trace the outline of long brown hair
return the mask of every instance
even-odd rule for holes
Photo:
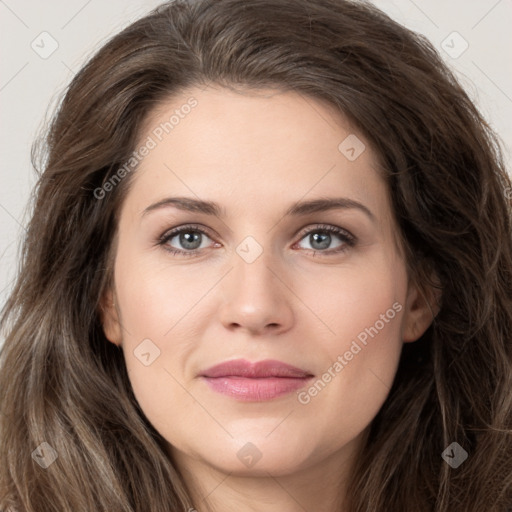
[[[345,0],[178,0],[165,4],[116,35],[75,75],[50,125],[36,168],[41,169],[17,280],[0,318],[5,340],[0,356],[0,506],[23,512],[156,512],[185,511],[194,506],[176,466],[165,452],[163,439],[146,419],[133,395],[120,349],[105,338],[100,321],[100,298],[112,281],[112,266],[119,209],[134,174],[128,175],[101,200],[94,194],[131,158],[144,120],[153,108],[187,87],[212,83],[227,87],[280,88],[333,104],[370,141],[382,161],[412,278],[423,287],[441,285],[443,305],[431,326],[417,342],[404,345],[396,378],[386,401],[373,423],[350,484],[350,512],[414,511],[459,512],[502,512],[512,505],[512,185],[503,163],[499,141],[427,39],[399,25],[370,4]],[[456,470],[443,460],[441,453],[455,441],[469,456]],[[59,455],[45,470],[36,461],[41,450]]]

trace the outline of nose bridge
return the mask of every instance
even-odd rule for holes
[[[266,238],[265,245],[261,244],[252,236],[248,236],[237,246],[233,258],[233,263],[234,267],[231,278],[232,282],[232,286],[239,300],[246,300],[248,303],[263,300],[267,300],[275,298],[280,293],[277,289],[278,285],[275,281],[275,261],[268,241],[270,237]]]
[[[224,287],[224,302],[221,307],[221,319],[226,327],[235,324],[246,328],[252,331],[257,331],[270,325],[274,327],[287,325],[291,319],[291,310],[288,298],[286,296],[286,288],[278,277],[279,273],[272,250],[268,247],[270,236],[265,237],[265,245],[257,241],[256,237],[248,236],[237,246],[233,255],[233,269],[230,273]]]

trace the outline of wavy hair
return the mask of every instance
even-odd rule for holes
[[[98,200],[94,195],[131,156],[148,113],[189,86],[212,84],[255,89],[270,87],[329,102],[371,142],[383,166],[411,277],[426,291],[431,286],[442,290],[442,306],[432,325],[417,342],[404,345],[395,381],[386,401],[373,422],[350,484],[349,512],[415,511],[420,512],[504,512],[512,503],[512,184],[505,168],[499,140],[432,45],[424,37],[401,26],[371,4],[347,0],[178,0],[163,4],[110,39],[72,79],[32,160],[39,173],[16,281],[0,319],[5,338],[0,355],[0,508],[25,512],[155,512],[186,511],[194,505],[178,468],[165,452],[163,438],[146,419],[133,394],[120,348],[107,341],[101,325],[100,297],[111,283],[119,209],[135,174],[125,177],[106,199]],[[467,451],[468,459],[455,470],[440,455],[454,441]],[[43,470],[31,453],[45,441],[59,456],[51,466]]]

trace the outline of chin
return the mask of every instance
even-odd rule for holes
[[[219,471],[226,473],[231,473],[232,475],[248,477],[251,476],[267,476],[271,475],[276,477],[289,475],[307,467],[307,462],[295,452],[295,456],[291,456],[288,452],[277,451],[271,452],[263,450],[259,459],[255,458],[252,463],[246,454],[239,460],[237,456],[219,461],[218,457],[210,460],[211,454],[207,455],[204,460],[210,465],[215,467]]]
[[[246,476],[268,476],[269,472],[272,476],[282,476],[293,473],[299,469],[307,466],[315,450],[311,444],[304,441],[311,440],[311,436],[302,436],[289,431],[278,434],[274,433],[269,434],[269,430],[259,432],[236,437],[223,444],[217,444],[215,450],[203,453],[204,459],[221,471]]]

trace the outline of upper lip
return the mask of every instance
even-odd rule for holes
[[[277,377],[300,378],[312,377],[313,375],[309,372],[277,360],[264,360],[252,363],[243,359],[237,359],[224,362],[209,368],[201,373],[200,376],[209,377],[211,378],[232,376],[250,378],[264,378]]]

